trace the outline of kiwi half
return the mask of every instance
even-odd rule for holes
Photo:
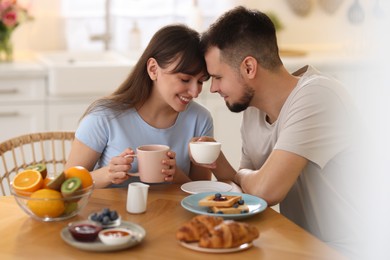
[[[25,168],[31,170],[36,170],[40,172],[42,176],[43,179],[45,179],[47,175],[47,170],[46,165],[42,163],[38,163],[38,164],[31,165]]]
[[[62,172],[58,175],[47,184],[47,187],[51,189],[58,190],[56,191],[61,191],[61,186],[65,180],[66,179],[65,174],[66,173]]]
[[[73,178],[66,179],[65,182],[62,183],[61,188],[61,192],[64,197],[68,197],[74,194],[79,190],[82,188],[82,182],[80,178],[76,177],[71,177]]]

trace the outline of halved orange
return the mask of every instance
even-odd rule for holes
[[[68,179],[74,177],[79,177],[82,182],[82,188],[84,189],[92,185],[93,184],[93,180],[91,175],[89,171],[85,168],[81,166],[73,166],[64,171],[66,179]]]
[[[35,170],[26,170],[19,172],[14,178],[12,184],[13,187],[16,192],[22,194],[26,192],[33,192],[42,188],[43,184],[43,180],[42,176],[40,172]]]
[[[43,179],[43,184],[42,188],[47,189],[49,188],[48,185],[49,182],[52,181],[52,178],[49,178],[47,177]]]

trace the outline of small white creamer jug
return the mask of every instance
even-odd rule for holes
[[[146,211],[147,200],[149,185],[139,182],[133,182],[135,183],[130,183],[128,186],[127,203],[126,208],[129,213],[137,214],[142,213]]]

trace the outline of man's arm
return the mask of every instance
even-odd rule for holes
[[[251,194],[265,199],[270,206],[277,204],[283,200],[309,161],[305,158],[296,154],[282,150],[273,150],[269,157],[260,169],[256,170],[244,169],[240,169],[235,176],[235,182],[239,185],[245,193]]]

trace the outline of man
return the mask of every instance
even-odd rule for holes
[[[212,169],[217,179],[231,180],[240,185],[244,192],[263,198],[271,205],[280,204],[281,213],[324,241],[348,254],[353,255],[355,249],[353,240],[357,237],[356,223],[360,216],[355,203],[355,189],[353,181],[356,173],[356,159],[353,145],[358,138],[355,111],[347,93],[337,81],[322,74],[312,67],[306,66],[291,75],[284,67],[279,55],[274,25],[266,15],[258,11],[238,7],[221,16],[202,36],[202,40],[208,71],[212,79],[210,91],[219,93],[224,99],[228,108],[233,112],[244,111],[241,129],[242,141],[242,155],[239,170],[234,170],[222,153],[213,165],[203,165]]]

